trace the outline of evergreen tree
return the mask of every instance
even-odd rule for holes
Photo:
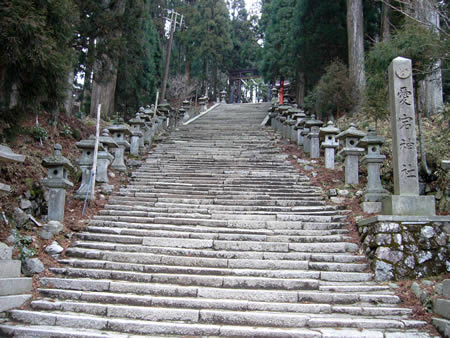
[[[235,0],[231,2],[230,7],[232,15],[231,28],[231,35],[233,46],[231,57],[232,69],[242,69],[255,67],[258,59],[260,47],[257,41],[257,30],[252,24],[251,20],[249,20],[247,11],[245,7],[245,2],[242,0]]]
[[[52,113],[55,118],[65,99],[67,84],[67,76],[72,64],[73,51],[71,47],[74,36],[74,25],[77,21],[77,10],[71,0],[49,1],[27,0],[15,0],[13,1],[2,1],[0,5],[0,43],[2,50],[0,57],[0,113],[11,123],[18,123],[18,116],[28,113],[46,110]]]
[[[292,37],[290,33],[293,26],[293,16],[295,5],[295,0],[270,0],[263,3],[262,25],[264,30],[264,48],[262,64],[262,71],[266,80],[270,81],[274,81],[279,78],[288,78],[293,76],[293,61],[294,54]]]
[[[149,11],[150,5],[150,0],[137,0],[132,3],[128,3],[124,15],[124,22],[123,37],[125,44],[119,59],[117,87],[115,94],[116,98],[115,100],[116,110],[129,113],[134,113],[139,106],[143,106],[153,102],[161,72],[161,52],[159,44],[159,37],[151,19]]]
[[[232,48],[229,13],[224,0],[203,0],[195,3],[192,9],[190,17],[186,17],[186,23],[188,27],[185,37],[190,59],[197,70],[197,74],[204,83],[203,90],[207,89],[208,76],[211,71],[211,83],[214,97],[217,93],[217,83],[218,71],[227,71],[230,64],[229,56]]]

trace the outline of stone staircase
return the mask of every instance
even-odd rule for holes
[[[31,298],[32,278],[20,277],[21,271],[21,261],[12,259],[12,249],[5,244],[0,242],[0,313],[14,308],[19,307]]]
[[[147,336],[226,336],[295,337],[429,337],[423,322],[410,319],[411,310],[401,306],[400,300],[387,285],[375,283],[365,259],[345,229],[347,212],[338,207],[327,205],[319,188],[310,185],[308,178],[299,174],[276,146],[275,140],[259,126],[269,106],[258,105],[222,105],[201,119],[174,132],[150,154],[144,165],[134,173],[130,184],[110,199],[104,210],[95,217],[85,232],[78,234],[77,242],[68,250],[64,267],[51,269],[57,277],[42,277],[41,298],[32,302],[32,310],[10,310],[11,322],[0,325],[0,333],[7,336],[22,336],[93,337],[142,335]]]

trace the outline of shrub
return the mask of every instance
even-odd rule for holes
[[[333,113],[338,113],[347,112],[351,110],[354,104],[354,86],[349,78],[347,67],[340,60],[334,60],[325,70],[325,72],[314,89],[309,98],[308,105],[313,105],[314,110],[318,112]]]

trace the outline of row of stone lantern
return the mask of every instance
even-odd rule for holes
[[[341,132],[330,120],[326,126],[322,127],[324,123],[316,118],[314,114],[310,115],[300,109],[286,105],[277,105],[276,88],[272,92],[271,125],[282,137],[296,143],[298,146],[302,146],[305,154],[312,159],[320,158],[320,148],[324,149],[325,167],[329,169],[335,169],[335,155],[341,139],[344,145],[338,154],[344,157],[345,179],[345,184],[359,184],[359,159],[362,154],[367,153],[362,159],[361,163],[366,165],[368,169],[368,180],[363,199],[363,209],[372,210],[381,208],[381,201],[386,195],[386,191],[382,186],[380,176],[380,169],[385,157],[380,151],[381,146],[385,141],[383,137],[377,136],[375,128],[370,128],[368,134],[357,129],[353,123],[347,130]]]

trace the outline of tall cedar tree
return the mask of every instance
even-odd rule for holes
[[[159,37],[150,16],[150,0],[137,0],[132,3],[128,3],[124,15],[124,25],[122,37],[124,41],[124,46],[119,59],[118,70],[118,77],[115,98],[116,111],[127,113],[128,117],[140,106],[151,104],[154,100],[154,98],[161,74],[161,51],[159,43]]]
[[[232,47],[230,28],[230,20],[229,13],[224,0],[204,0],[195,2],[191,12],[192,17],[186,18],[186,23],[188,27],[185,38],[189,54],[188,58],[192,61],[194,67],[199,67],[199,77],[204,83],[203,90],[210,86],[215,97],[217,93],[217,76],[219,71],[226,72],[230,65],[230,54]],[[211,84],[207,83],[209,78],[211,78]]]
[[[77,10],[70,0],[51,1],[39,0],[13,0],[11,1],[2,1],[0,5],[0,44],[2,48],[0,55],[0,112],[3,118],[13,125],[17,124],[20,116],[46,110],[52,113],[54,118],[64,102],[67,85],[67,75],[72,65],[73,52],[72,45],[74,34],[74,25],[77,21]]]

